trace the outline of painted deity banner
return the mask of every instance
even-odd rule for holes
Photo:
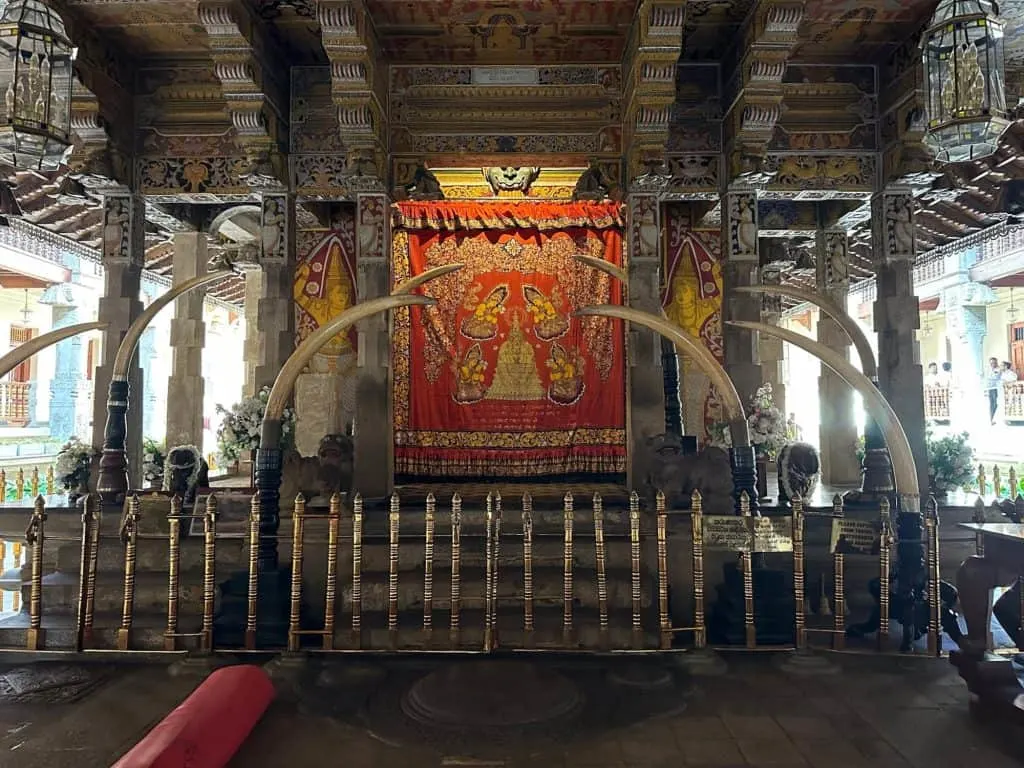
[[[355,303],[355,278],[353,265],[354,243],[354,231],[350,221],[349,227],[323,232],[304,232],[299,245],[299,254],[294,285],[294,296],[296,316],[296,344],[300,343],[319,327]],[[341,360],[354,359],[357,331],[353,328],[329,341],[317,356],[324,358],[329,369],[335,370]]]
[[[416,229],[397,228],[393,239],[394,279],[396,283],[437,266],[459,262],[464,269],[425,285],[423,292],[438,299],[438,306],[396,311],[394,333],[394,405],[396,473],[439,477],[522,476],[620,473],[625,471],[626,441],[624,334],[621,323],[604,318],[573,318],[572,311],[587,304],[622,303],[622,287],[603,273],[580,264],[573,256],[580,252],[622,266],[622,228],[618,206],[599,204],[458,204],[442,202],[397,204],[396,223],[416,223]]]
[[[687,332],[700,340],[719,362],[724,363],[724,352],[722,334],[722,286],[720,232],[716,230],[690,230],[686,215],[669,216],[668,260],[663,305],[667,317]],[[698,413],[701,442],[707,442],[709,428],[723,419],[722,404],[717,391],[702,373],[694,370],[691,363],[684,358],[683,380],[685,393],[684,413],[688,432],[694,432],[694,420]]]

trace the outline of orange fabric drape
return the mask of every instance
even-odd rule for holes
[[[394,404],[396,473],[435,477],[484,477],[622,473],[625,468],[625,361],[622,323],[602,318],[573,318],[572,311],[586,303],[622,303],[622,286],[615,280],[576,261],[573,254],[582,252],[622,265],[622,238],[620,229],[570,228],[555,232],[529,229],[450,232],[424,229],[396,231],[394,242],[394,278],[397,282],[442,264],[463,263],[463,270],[428,283],[422,290],[440,301],[435,308],[395,311],[394,338]]]
[[[625,223],[622,204],[612,202],[587,202],[557,203],[527,200],[460,201],[399,202],[394,205],[394,226],[413,230],[423,229],[445,231],[470,230],[504,230],[531,229],[545,231],[580,227],[594,229],[623,228]]]

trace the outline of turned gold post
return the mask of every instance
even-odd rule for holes
[[[42,610],[42,585],[43,551],[45,538],[44,527],[47,518],[44,501],[41,496],[37,496],[25,537],[27,544],[32,547],[31,558],[31,573],[29,611],[30,621],[26,636],[26,649],[34,651],[43,650],[45,639],[45,631],[41,628]]]
[[[935,497],[930,497],[926,505],[924,518],[927,548],[926,552],[927,576],[927,594],[929,609],[928,636],[928,652],[934,656],[939,656],[941,652],[940,601],[940,576],[938,526],[938,505]]]
[[[644,645],[641,621],[641,580],[639,495],[635,491],[630,493],[629,508],[630,543],[631,579],[631,602],[632,614],[631,618],[632,630],[632,648],[639,651]]]
[[[426,500],[424,539],[424,571],[423,594],[423,627],[424,643],[429,646],[432,640],[433,588],[433,572],[435,541],[436,498],[433,493],[429,493]]]
[[[694,490],[691,496],[691,508],[692,560],[694,608],[694,644],[696,649],[706,648],[707,642],[707,635],[705,615],[705,583],[704,560],[703,525],[702,496],[698,490]]]
[[[450,592],[450,643],[453,648],[457,648],[460,644],[461,582],[461,536],[462,514],[462,498],[457,492],[451,499],[451,563]]]
[[[608,643],[609,622],[608,607],[608,593],[606,567],[606,554],[604,530],[604,520],[603,501],[599,493],[594,493],[592,501],[594,528],[594,539],[599,619],[600,642],[602,647],[606,647]]]
[[[200,639],[201,650],[205,652],[212,652],[214,645],[213,629],[216,575],[215,569],[216,543],[216,520],[218,505],[216,495],[212,494],[206,500],[204,519],[203,586],[203,612]]]
[[[804,540],[804,511],[802,498],[798,496],[792,500],[793,560],[794,618],[795,647],[799,650],[806,648],[805,596],[805,563]]]
[[[124,576],[122,612],[121,623],[117,635],[117,642],[118,650],[125,651],[130,650],[131,645],[136,574],[136,557],[138,528],[140,513],[140,502],[137,494],[133,494],[128,501],[128,508],[120,530],[120,537],[125,549],[124,564],[125,569]]]
[[[398,593],[400,514],[400,499],[397,493],[393,493],[390,500],[389,523],[389,556],[387,624],[390,642],[393,648],[397,645],[398,625]]]
[[[523,567],[524,625],[525,645],[531,648],[533,643],[534,621],[533,559],[533,533],[532,498],[529,493],[525,493],[522,498]]]
[[[167,622],[164,640],[164,648],[168,651],[173,651],[177,649],[177,639],[180,586],[180,534],[182,503],[182,499],[178,494],[171,499],[168,517],[168,577]]]
[[[324,650],[332,650],[334,645],[335,613],[337,582],[337,566],[339,538],[341,515],[341,494],[336,492],[330,497],[328,519],[327,567],[325,582],[325,613],[322,646]]]
[[[845,610],[846,605],[845,584],[845,570],[844,553],[837,547],[833,555],[833,583],[834,601],[833,622],[832,645],[833,649],[840,650],[845,647],[845,627],[846,623]],[[841,526],[845,515],[842,498],[838,494],[833,497],[833,523]]]
[[[292,565],[290,591],[290,609],[287,648],[288,652],[297,652],[300,648],[301,638],[300,633],[303,565],[304,547],[304,520],[306,508],[306,499],[300,492],[295,499],[293,510]]]
[[[84,501],[82,516],[81,543],[79,571],[79,587],[76,617],[76,650],[80,652],[86,647],[85,618],[88,599],[90,551],[92,538],[92,528],[97,524],[95,507],[91,495],[87,495]],[[4,559],[4,548],[0,545],[0,564]]]
[[[740,554],[744,600],[744,614],[745,640],[747,648],[756,648],[756,631],[754,609],[754,600],[752,566],[753,535],[751,534],[746,545]],[[742,491],[740,502],[741,515],[745,518],[750,531],[751,520],[750,499],[747,491]]]
[[[665,650],[670,649],[672,644],[672,635],[669,611],[668,586],[667,539],[667,518],[666,499],[664,493],[659,490],[656,495],[655,503],[656,509],[657,539],[658,595],[660,642],[660,649]]]
[[[563,531],[564,535],[563,548],[563,643],[567,646],[571,646],[573,638],[573,624],[574,616],[573,612],[574,590],[573,578],[574,572],[574,544],[573,540],[574,524],[574,503],[572,494],[567,492],[564,498],[563,517]]]
[[[16,473],[15,488],[15,496],[16,500],[21,501],[25,498],[25,476],[23,468],[19,468]]]
[[[880,503],[879,574],[880,593],[879,598],[879,610],[880,620],[878,634],[878,646],[880,650],[884,650],[888,644],[888,640],[890,628],[890,592],[891,550],[894,540],[892,525],[890,504],[888,499],[883,497]]]
[[[357,493],[353,500],[353,532],[352,555],[352,609],[351,630],[353,647],[360,648],[362,643],[361,610],[362,604],[362,547],[364,512],[362,496]]]
[[[244,646],[246,650],[256,650],[256,645],[258,595],[259,590],[258,583],[258,564],[260,521],[261,513],[260,494],[257,489],[253,494],[250,503],[249,532],[247,608],[246,625],[244,640]]]
[[[84,612],[82,623],[82,647],[88,647],[92,642],[98,558],[102,509],[99,497],[93,494],[87,494],[85,501],[85,508],[92,507],[92,522],[89,541],[88,567],[86,577]]]
[[[33,499],[40,495],[40,476],[38,467],[33,467],[30,476],[30,494]]]

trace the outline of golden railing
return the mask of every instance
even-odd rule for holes
[[[610,611],[606,508],[600,494],[591,498],[592,526],[581,527],[573,495],[565,494],[560,535],[547,530],[546,542],[562,541],[561,642],[548,638],[543,647],[579,651],[664,651],[686,647],[676,636],[689,635],[691,648],[707,648],[706,586],[708,557],[738,558],[742,576],[744,646],[749,649],[764,647],[758,642],[754,562],[765,555],[789,555],[792,572],[792,648],[808,649],[810,637],[825,636],[825,646],[839,651],[846,647],[846,570],[849,558],[871,558],[880,583],[881,621],[877,639],[880,650],[888,646],[890,569],[894,540],[889,504],[883,500],[875,519],[848,518],[838,496],[829,512],[807,512],[799,498],[785,516],[751,515],[749,500],[743,495],[740,515],[705,515],[701,494],[694,492],[689,511],[671,511],[659,492],[652,515],[644,516],[635,492],[613,530],[630,573],[618,576],[628,609]],[[398,495],[390,498],[381,548],[386,548],[386,624],[387,644],[376,642],[362,611],[366,546],[364,501],[356,494],[350,514],[336,494],[325,513],[310,513],[301,495],[295,500],[290,531],[277,537],[291,546],[291,584],[288,598],[287,651],[310,650],[306,638],[319,636],[318,651],[378,651],[409,647],[409,636],[418,634],[417,651],[485,651],[513,647],[499,637],[499,574],[509,567],[519,568],[521,588],[511,600],[521,604],[522,649],[536,648],[535,554],[536,528],[533,501],[528,494],[521,498],[521,526],[504,526],[504,503],[499,494],[488,495],[484,516],[484,562],[482,646],[467,647],[462,641],[465,512],[460,496],[451,497],[447,516],[451,532],[442,539],[449,547],[450,584],[448,637],[436,636],[435,571],[438,539],[437,504],[432,494],[426,500],[422,538],[401,535],[402,507]],[[194,651],[232,650],[214,635],[217,550],[226,540],[217,536],[218,500],[212,495],[195,514],[184,514],[180,498],[168,499],[167,534],[142,534],[139,496],[130,497],[117,536],[123,555],[120,621],[115,634],[118,651],[142,650],[136,638],[136,585],[140,543],[167,541],[166,623],[162,633],[164,651],[182,650],[181,638],[194,638]],[[46,536],[45,499],[37,497],[25,537],[31,550],[26,649],[47,649],[43,580],[44,549],[52,540],[81,543],[74,650],[98,648],[95,620],[100,521],[98,499],[86,498],[79,539]],[[830,625],[810,627],[805,613],[807,556],[805,531],[809,522],[827,525],[835,608]],[[182,539],[183,523],[202,520],[201,624],[198,632],[180,632]],[[258,495],[249,501],[246,610],[242,648],[255,650],[262,620],[258,557],[260,510]],[[938,525],[933,503],[925,515],[929,652],[940,652]],[[684,541],[684,528],[691,533],[690,551],[681,557],[692,569],[692,623],[673,627],[670,574],[674,542]],[[590,627],[585,612],[576,613],[579,534],[593,544],[597,615]],[[307,627],[306,590],[312,580],[305,563],[325,550],[322,626]],[[410,577],[422,595],[422,619],[418,627],[400,626],[400,586]],[[348,616],[339,615],[339,563],[343,542],[350,548],[351,572]],[[424,565],[419,577],[401,569],[401,556],[410,547],[422,546]],[[503,545],[518,540],[521,565],[502,562]],[[317,521],[326,522],[326,538],[311,539],[308,528]],[[580,629],[599,639],[587,643]],[[651,607],[645,610],[644,591]]]
[[[924,386],[924,402],[925,418],[929,420],[942,421],[948,421],[950,418],[950,391],[949,386],[933,384]]]
[[[40,495],[56,495],[58,490],[56,486],[55,471],[55,466],[51,464],[45,468],[45,474],[41,474],[39,466],[33,466],[27,476],[24,467],[19,467],[14,474],[11,500],[16,502],[35,498]],[[7,500],[7,496],[8,476],[6,469],[0,467],[0,503]]]

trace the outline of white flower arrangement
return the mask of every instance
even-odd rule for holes
[[[764,383],[755,393],[751,400],[748,421],[751,443],[759,457],[774,460],[778,453],[786,443],[786,420],[783,414],[774,404],[773,391],[770,383]]]
[[[162,487],[166,457],[163,446],[150,438],[145,438],[143,448],[143,477],[149,487]]]
[[[66,490],[75,490],[86,485],[89,478],[91,461],[101,453],[91,446],[84,443],[76,437],[72,437],[61,449],[56,459],[55,474],[57,483]]]
[[[229,464],[239,460],[245,454],[259,448],[263,420],[270,391],[270,387],[263,387],[257,396],[245,399],[228,409],[218,404],[216,408],[217,413],[224,416],[217,433],[218,461],[224,464]],[[282,446],[289,445],[294,436],[295,415],[293,409],[285,407],[283,414],[281,427],[282,435]]]

